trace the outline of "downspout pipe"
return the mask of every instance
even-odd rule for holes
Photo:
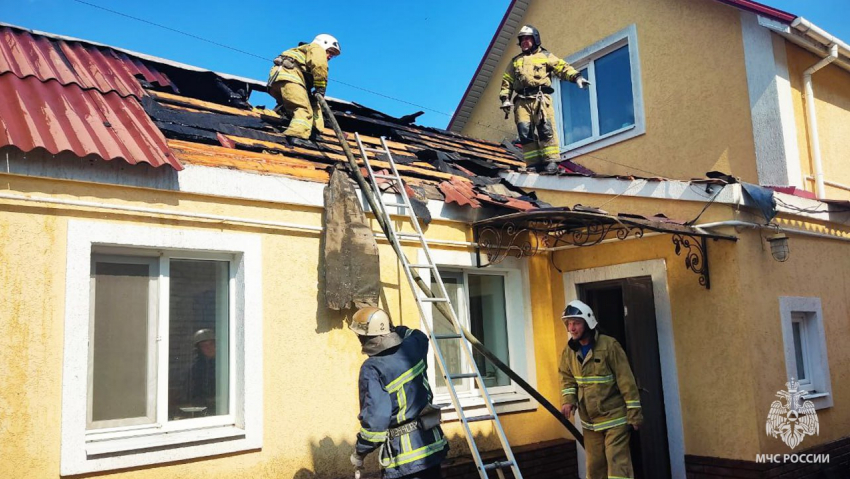
[[[820,200],[826,197],[825,190],[824,177],[819,140],[815,107],[815,100],[812,85],[812,75],[819,70],[828,65],[838,58],[838,43],[832,43],[829,48],[829,55],[818,62],[804,72],[803,79],[806,109],[806,119],[809,136],[809,142],[813,159],[816,195]]]

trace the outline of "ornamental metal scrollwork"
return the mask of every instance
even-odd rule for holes
[[[686,268],[699,275],[699,284],[703,286],[707,289],[710,289],[710,282],[707,253],[707,246],[704,238],[698,238],[690,235],[686,235],[679,233],[673,233],[672,238],[676,255],[679,256],[685,251],[685,264]]]
[[[535,254],[540,246],[540,242],[533,231],[527,228],[519,228],[512,223],[505,223],[498,228],[493,226],[484,226],[479,229],[477,243],[486,256],[488,262],[485,266],[499,263],[509,256],[513,256],[519,258]]]

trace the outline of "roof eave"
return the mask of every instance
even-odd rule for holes
[[[512,0],[505,13],[463,95],[446,129],[453,132],[459,133],[468,121],[474,106],[480,98],[483,91],[493,74],[502,56],[509,45],[518,26],[529,6],[531,0]]]

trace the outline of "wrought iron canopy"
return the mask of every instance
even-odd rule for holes
[[[473,224],[473,230],[478,248],[479,263],[483,254],[487,259],[487,263],[478,265],[485,266],[498,263],[510,256],[520,258],[543,252],[552,253],[555,248],[566,246],[586,247],[595,245],[607,240],[624,240],[630,238],[642,238],[647,232],[670,234],[677,255],[685,254],[685,266],[700,276],[699,283],[710,289],[707,258],[706,238],[736,241],[736,237],[712,233],[700,228],[674,222],[662,217],[647,218],[635,215],[613,215],[600,211],[575,211],[568,208],[544,208],[526,212],[516,213],[481,220]]]

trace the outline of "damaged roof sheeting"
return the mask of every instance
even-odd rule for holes
[[[260,108],[242,109],[170,93],[150,90],[142,103],[148,114],[167,137],[170,148],[181,162],[287,175],[306,180],[328,182],[328,169],[335,163],[347,161],[342,148],[332,130],[325,128],[310,141],[285,137],[281,132],[288,121],[272,111]],[[384,137],[400,172],[413,193],[412,197],[421,200],[437,200],[475,208],[488,206],[509,211],[524,211],[547,205],[499,177],[499,173],[525,165],[501,145],[473,139],[439,130],[409,124],[409,118],[397,119],[362,106],[328,98],[329,103],[353,150],[357,151],[353,132],[359,133],[363,142],[372,147],[380,147],[380,137]],[[385,157],[379,154],[372,164],[375,169],[390,168]]]
[[[131,164],[146,163],[156,167],[168,164],[178,170],[183,168],[170,152],[163,135],[150,120],[135,97],[122,98],[115,91],[104,95],[96,90],[83,90],[75,85],[63,86],[56,81],[42,82],[33,77],[23,79],[11,74],[0,75],[0,137],[0,146],[15,146],[26,153],[40,147],[55,155],[68,150],[80,157],[95,155],[105,160],[122,159]]]
[[[26,152],[40,147],[54,154],[68,150],[81,157],[96,155],[106,160],[123,159],[132,164],[144,162],[157,166],[168,164],[180,171],[183,162],[206,166],[285,175],[305,180],[327,183],[331,166],[347,160],[334,132],[326,128],[309,141],[288,138],[281,134],[289,120],[268,109],[251,107],[235,89],[263,89],[260,82],[241,83],[228,76],[91,42],[0,24],[0,93],[5,100],[0,107],[0,146],[12,145]],[[495,212],[526,211],[549,206],[500,177],[504,172],[525,167],[512,145],[496,144],[439,129],[413,125],[420,112],[397,118],[358,104],[327,98],[352,148],[356,131],[368,146],[381,147],[380,136],[385,139],[412,198],[420,201],[437,200],[475,208],[492,208]],[[389,168],[388,160],[380,155],[374,161],[375,169]],[[564,162],[571,173],[586,174],[579,166]]]
[[[76,84],[83,89],[96,89],[102,93],[116,92],[123,97],[131,95],[141,98],[145,94],[138,78],[161,87],[174,88],[167,76],[141,61],[111,49],[92,46],[79,43],[54,40],[5,26],[0,26],[0,75],[11,73],[20,78],[35,77],[42,81],[55,80],[64,85]]]
[[[69,151],[80,157],[94,155],[105,160],[121,159],[131,164],[147,163],[154,167],[168,165],[180,171],[183,167],[170,152],[164,136],[141,107],[139,100],[145,93],[143,83],[174,89],[167,77],[141,61],[109,49],[50,39],[8,26],[0,26],[0,146],[13,146],[25,152],[41,147],[52,154]]]

